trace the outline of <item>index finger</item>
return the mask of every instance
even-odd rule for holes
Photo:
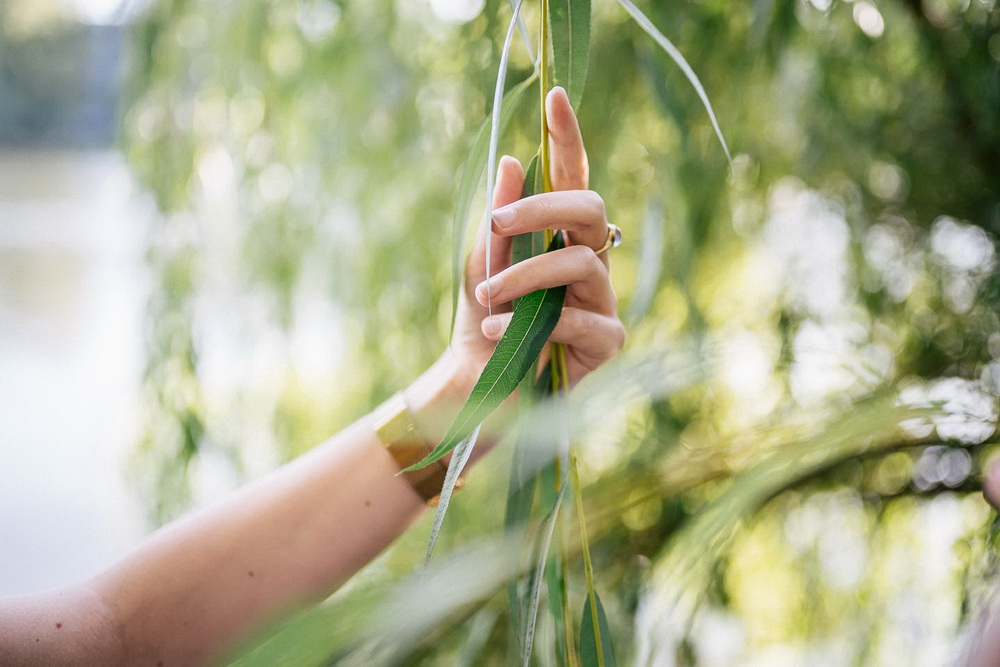
[[[551,177],[554,190],[588,190],[589,166],[578,122],[565,91],[562,87],[554,87],[546,96],[546,116],[549,134]]]
[[[467,288],[470,289],[485,278],[487,235],[492,233],[490,262],[493,274],[509,266],[510,256],[511,238],[493,233],[491,224],[480,224],[473,248],[467,260],[466,271]],[[499,163],[493,203],[494,208],[500,208],[516,201],[521,195],[523,179],[523,169],[519,161],[509,156],[503,156]]]

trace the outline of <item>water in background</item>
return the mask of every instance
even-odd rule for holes
[[[0,593],[25,591],[68,582],[96,571],[142,535],[141,511],[123,484],[123,466],[136,437],[142,364],[142,328],[146,281],[142,255],[144,228],[149,215],[132,197],[129,174],[120,157],[112,151],[0,153]]]
[[[0,594],[27,592],[74,582],[104,568],[140,539],[145,530],[140,502],[128,492],[123,475],[139,422],[144,306],[148,283],[143,260],[145,232],[153,213],[135,192],[125,162],[110,146],[113,137],[121,28],[68,23],[40,27],[38,35],[10,34],[14,14],[31,2],[5,3],[0,38]]]

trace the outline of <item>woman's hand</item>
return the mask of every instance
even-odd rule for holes
[[[564,309],[549,340],[565,344],[569,381],[574,384],[587,373],[615,356],[623,347],[626,332],[617,315],[617,301],[609,280],[609,262],[607,253],[596,255],[609,235],[603,199],[588,188],[588,162],[578,124],[564,89],[554,88],[545,100],[549,130],[553,192],[520,199],[524,172],[518,160],[505,156],[500,163],[493,204],[490,291],[486,284],[486,233],[481,229],[468,262],[464,289],[461,295],[453,344],[449,353],[455,360],[456,383],[467,397],[511,319],[511,300],[533,291],[560,285],[568,285]],[[511,243],[513,235],[547,229],[566,230],[568,247],[511,265]],[[492,301],[493,314],[490,318],[487,302]]]

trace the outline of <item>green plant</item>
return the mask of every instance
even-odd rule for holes
[[[524,479],[514,471],[509,491],[506,528],[521,531],[531,518],[535,486],[549,486],[543,492],[542,508],[547,517],[538,541],[534,580],[525,596],[517,582],[510,584],[511,614],[525,667],[530,664],[541,588],[539,584],[544,571],[555,621],[557,654],[560,665],[614,665],[614,653],[602,602],[595,588],[577,460],[563,427],[561,454],[548,468]],[[520,401],[529,409],[532,404],[540,354],[559,317],[566,291],[562,286],[533,293],[516,300],[512,320],[463,408],[441,443],[423,460],[407,470],[417,469],[434,462],[454,450],[436,514],[427,553],[429,561],[457,480],[470,456],[483,422],[519,385],[525,387]],[[538,151],[528,166],[523,196],[552,191],[545,100],[552,79],[565,88],[572,102],[580,104],[590,56],[591,0],[539,1],[539,22],[536,70],[524,85],[537,78],[541,100],[539,106],[541,134]],[[579,658],[573,648],[572,611],[568,605],[565,561],[558,567],[559,551],[550,560],[549,551],[554,526],[561,521],[559,515],[565,489],[571,487],[575,500],[588,595],[579,629]],[[492,202],[508,57],[523,0],[511,2],[513,15],[503,45],[495,89],[487,164],[487,203]],[[729,152],[703,87],[683,56],[630,0],[618,1],[683,70],[704,104],[728,159]],[[538,396],[553,396],[557,418],[564,410],[558,407],[569,387],[564,348],[553,342]],[[515,262],[564,246],[561,231],[545,230],[542,244],[534,233],[523,234],[515,239]],[[487,235],[486,273],[489,286],[491,235]],[[464,246],[460,233],[454,241],[456,257]],[[453,285],[460,285],[462,276],[453,274]],[[491,211],[487,210],[483,224],[490,225]],[[456,308],[457,289],[453,289],[453,312]],[[523,444],[514,456],[524,457]]]
[[[615,252],[613,277],[630,329],[630,353],[574,392],[563,405],[578,459],[591,557],[621,661],[701,663],[722,626],[731,664],[765,660],[777,649],[804,663],[823,659],[886,664],[932,662],[973,613],[991,575],[991,514],[977,494],[979,473],[994,454],[996,335],[994,230],[999,178],[996,169],[995,7],[985,4],[779,0],[741,4],[707,1],[641,4],[685,53],[718,99],[721,124],[737,149],[730,181],[708,117],[666,56],[612,3],[594,4],[591,66],[580,116],[591,154],[594,188],[604,195],[629,241]],[[450,271],[435,260],[449,254],[445,220],[461,229],[479,200],[490,132],[487,117],[510,15],[506,4],[492,3],[466,24],[443,24],[415,3],[255,2],[233,4],[155,2],[136,39],[142,55],[125,121],[130,158],[167,215],[152,231],[146,476],[139,483],[160,520],[183,506],[187,475],[204,459],[262,468],[257,451],[236,448],[248,432],[270,458],[287,458],[349,422],[418,373],[447,342]],[[426,523],[327,604],[256,639],[238,662],[245,664],[352,664],[371,656],[414,664],[506,664],[521,661],[503,583],[538,564],[539,548],[528,554],[483,507],[508,493],[506,462],[514,456],[513,440],[485,462],[451,507],[428,571],[408,579],[426,556]],[[334,346],[345,360],[317,383],[293,355],[259,366],[275,338],[294,341],[318,302],[334,303],[345,324]],[[538,145],[534,58],[510,52],[511,78],[500,117],[511,153],[530,156]],[[525,531],[568,547],[560,560],[575,621],[588,603],[574,520],[559,525],[537,508]],[[556,456],[561,438],[545,400],[523,417],[523,476],[530,477]],[[545,573],[542,568],[535,657],[546,666],[558,659]],[[297,11],[334,6],[340,18],[325,38],[301,27]],[[248,368],[236,390],[218,382],[219,340]],[[212,295],[221,291],[244,308],[224,337],[217,336]],[[914,429],[897,425],[914,388],[932,400],[913,412],[930,421]],[[544,505],[576,506],[570,490],[558,497],[550,474]],[[980,397],[967,405],[950,397],[957,390]],[[954,424],[981,421],[986,426],[957,433]],[[533,2],[522,8],[534,26]]]

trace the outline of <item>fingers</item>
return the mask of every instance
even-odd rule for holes
[[[494,208],[505,207],[520,198],[524,178],[523,169],[519,161],[509,156],[505,156],[500,159],[494,192],[493,203]],[[476,285],[485,278],[485,262],[487,225],[480,225],[474,246],[469,258],[467,277],[471,287]],[[511,237],[494,234],[491,243],[491,273],[499,272],[509,265]]]
[[[563,191],[540,194],[517,201],[493,211],[493,228],[496,233],[506,236],[546,229],[561,229],[568,232],[569,240],[573,245],[584,245],[596,250],[604,244],[608,231],[604,201],[597,193],[587,190],[579,191]]]
[[[588,188],[589,174],[588,160],[579,126],[565,90],[560,87],[554,87],[546,97],[546,115],[549,135],[551,175],[554,190],[584,190]]]
[[[608,233],[608,227],[603,199],[594,192],[587,190],[588,176],[587,158],[577,120],[564,90],[558,87],[552,89],[546,99],[547,118],[551,151],[550,162],[554,192],[541,194],[518,201],[512,200],[509,205],[496,207],[493,212],[494,233],[505,236],[546,229],[562,229],[566,231],[568,244],[585,245],[595,250],[604,246]]]
[[[571,347],[576,355],[587,367],[592,369],[613,358],[623,349],[626,335],[624,327],[619,319],[573,307],[565,307],[555,328],[550,336],[550,341],[565,344]],[[510,312],[485,318],[482,323],[483,334],[490,339],[499,341],[513,316]]]
[[[608,278],[608,269],[592,250],[583,246],[572,246],[524,260],[493,276],[489,282],[489,294],[494,306],[503,304],[537,290],[564,285],[568,286],[567,305],[582,307],[604,315],[615,316],[617,303]],[[485,280],[477,286],[475,292],[476,299],[485,306],[487,300],[487,284]]]
[[[497,181],[494,189],[493,208],[500,208],[518,200],[521,195],[524,176],[523,169],[519,161],[515,158],[505,155],[500,160],[498,167]]]

